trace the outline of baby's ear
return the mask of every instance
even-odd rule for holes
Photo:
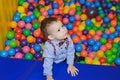
[[[49,40],[53,40],[54,38],[52,35],[48,35],[48,38]]]

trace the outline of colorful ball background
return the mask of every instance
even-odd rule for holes
[[[120,65],[120,5],[120,1],[118,0],[18,0],[18,7],[14,16],[13,15],[13,20],[10,24],[11,30],[7,33],[6,37],[7,39],[5,45],[5,50],[1,51],[0,54],[1,57],[19,58],[22,59],[42,60],[42,56],[43,48],[45,40],[47,40],[42,34],[40,30],[41,22],[44,18],[49,17],[55,17],[62,21],[65,26],[68,30],[68,33],[71,37],[75,46],[75,50],[76,50],[75,54],[77,57],[81,57],[85,59],[81,60],[81,59],[77,60],[78,63],[86,64],[105,65]]]

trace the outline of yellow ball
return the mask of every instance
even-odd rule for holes
[[[24,7],[20,6],[18,6],[18,10],[17,8],[18,12],[23,13],[25,12]]]
[[[17,23],[15,21],[11,21],[10,24],[11,29],[12,28],[16,28],[17,27]]]
[[[40,23],[45,17],[44,16],[40,16],[38,20]]]
[[[30,43],[34,42],[34,37],[32,36],[28,36],[27,39],[28,43]]]
[[[110,7],[111,10],[116,11],[116,7],[114,6],[113,5],[111,9]]]
[[[70,7],[71,8],[75,8],[76,7],[75,4],[71,4]]]
[[[29,4],[26,2],[25,2],[21,5],[25,8],[28,8]]]
[[[104,57],[104,52],[101,50],[100,50],[96,52],[96,56],[99,57]]]
[[[85,28],[85,23],[83,22],[79,25],[78,29],[79,31],[83,31]]]
[[[100,65],[100,62],[97,60],[93,60],[93,63],[91,64]]]
[[[111,33],[115,32],[115,28],[114,27],[110,27],[109,29]]]
[[[64,14],[67,14],[68,13],[70,8],[68,7],[70,6],[65,6],[64,9]]]
[[[92,58],[88,57],[85,57],[85,60],[86,64],[92,64],[93,61]]]
[[[95,18],[92,18],[91,20],[95,25],[96,21]]]
[[[118,43],[120,40],[120,38],[116,38],[115,37],[114,42]]]
[[[20,18],[23,18],[21,17],[26,16],[26,14],[25,13],[21,13]]]
[[[93,36],[95,35],[95,30],[89,30],[89,34]]]
[[[82,14],[81,16],[81,20],[86,20],[87,19],[87,15],[86,14]]]

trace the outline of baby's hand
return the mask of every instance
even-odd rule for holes
[[[67,68],[68,75],[70,72],[72,76],[74,76],[78,75],[79,70],[74,66],[72,65],[68,65],[68,70]]]
[[[46,76],[47,79],[45,80],[54,80],[52,76]]]

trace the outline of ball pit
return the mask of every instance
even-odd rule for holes
[[[40,26],[41,21],[46,17],[55,17],[61,20],[65,26],[68,30],[68,32],[72,39],[74,43],[76,52],[75,54],[79,57],[83,57],[85,61],[81,60],[83,61],[78,60],[79,63],[87,64],[106,65],[120,65],[120,5],[120,1],[118,0],[18,0],[18,7],[16,12],[14,16],[13,17],[13,21],[11,21],[10,26],[13,29],[6,34],[7,39],[5,45],[5,50],[1,51],[0,54],[1,57],[5,57],[16,58],[25,59],[42,60],[42,54],[44,42],[44,40],[46,40],[43,36],[39,28]]]

